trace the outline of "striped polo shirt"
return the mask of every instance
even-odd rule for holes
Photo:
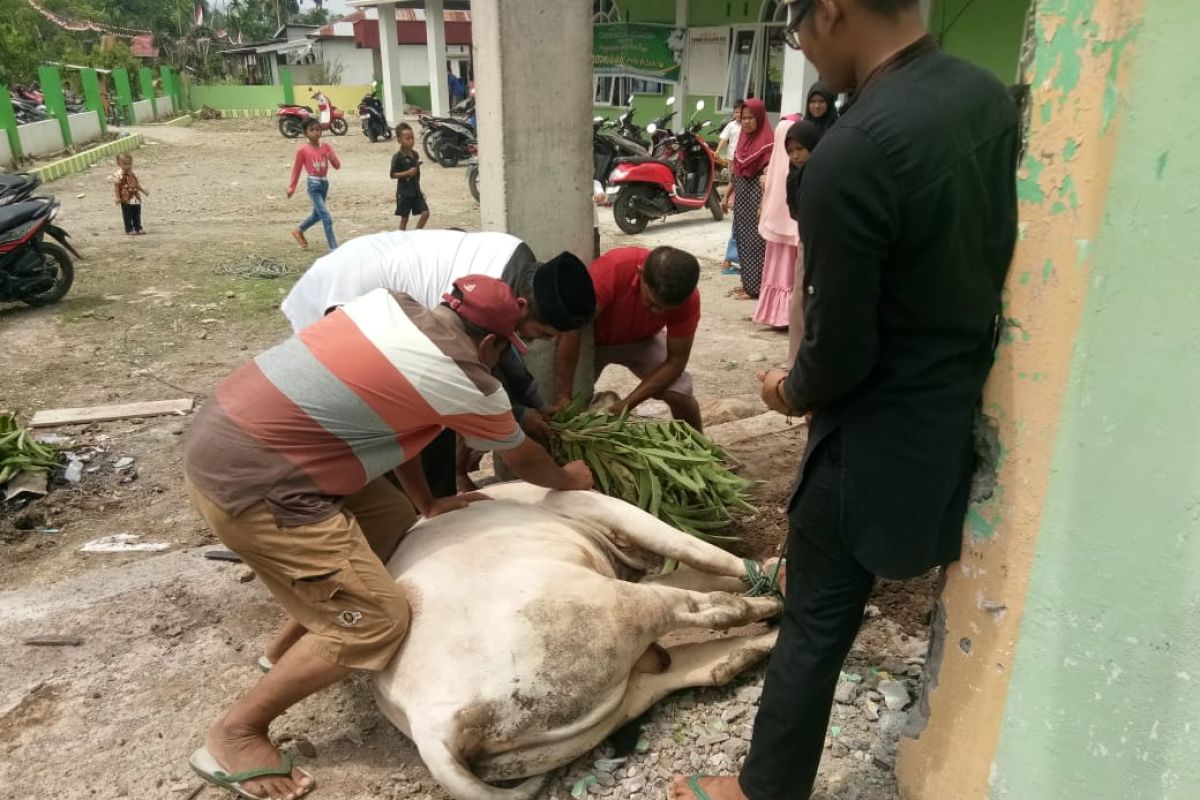
[[[446,427],[460,433],[474,450],[506,450],[525,440],[500,384],[482,363],[458,316],[444,306],[428,310],[408,296],[379,289],[354,300],[239,368],[219,385],[215,395],[197,414],[186,444],[185,465],[188,476],[211,501],[233,516],[264,500],[282,528],[326,520],[340,510],[341,501],[417,454]]]

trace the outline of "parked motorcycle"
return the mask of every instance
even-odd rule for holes
[[[28,173],[13,173],[0,175],[0,206],[13,204],[27,200],[41,183],[40,179],[37,175]]]
[[[618,127],[619,123],[600,117],[594,117],[593,122],[593,159],[594,165],[593,178],[606,188],[609,177],[618,160],[624,158],[648,158],[652,154],[639,143],[622,135]]]
[[[280,133],[287,138],[299,138],[303,133],[303,128],[308,119],[313,118],[321,119],[310,106],[279,104],[277,114]],[[345,135],[348,130],[348,124],[345,119],[343,112],[329,103],[329,122],[322,122],[322,129],[331,131],[334,135],[339,136]]]
[[[49,115],[44,109],[44,107],[40,107],[27,100],[21,99],[14,94],[9,96],[13,107],[14,115],[18,124],[25,124],[42,121],[49,119]]]
[[[699,133],[711,123],[707,121],[696,123],[693,118],[706,106],[701,99],[687,128],[664,140],[661,157],[620,159],[609,176],[609,184],[620,187],[614,205],[614,221],[626,234],[641,233],[650,221],[707,207],[715,220],[720,221],[723,215],[716,187],[716,163],[714,153]],[[657,127],[652,123],[646,129],[653,135]]]
[[[73,282],[74,273],[71,255],[81,257],[70,243],[67,232],[53,223],[60,210],[60,203],[53,198],[39,197],[0,207],[0,301],[19,301],[34,306],[48,305],[63,299]],[[47,235],[58,243],[46,241]]]
[[[470,157],[472,147],[477,145],[475,128],[471,124],[456,118],[437,118],[422,114],[418,119],[423,130],[422,145],[427,156],[444,167],[451,168]]]
[[[624,138],[637,143],[652,154],[656,152],[664,141],[670,137],[670,124],[676,113],[674,106],[677,100],[672,96],[666,99],[666,109],[662,115],[643,128],[637,125],[633,120],[632,97],[628,109],[618,117],[617,124],[619,134]],[[652,132],[651,126],[655,127]]]
[[[390,139],[394,133],[388,123],[381,101],[373,94],[366,94],[361,101],[357,109],[362,128],[363,134],[373,143],[377,142],[379,138]]]

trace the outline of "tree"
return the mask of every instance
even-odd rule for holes
[[[289,19],[289,22],[297,24],[318,25],[323,26],[329,23],[330,19],[330,14],[328,10],[319,7],[295,15]]]

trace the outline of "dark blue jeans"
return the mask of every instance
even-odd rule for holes
[[[326,203],[329,185],[327,180],[308,177],[307,182],[307,192],[313,205],[313,212],[299,226],[299,231],[304,232],[319,221],[322,223],[329,250],[337,249],[337,243],[333,230],[333,220]]]

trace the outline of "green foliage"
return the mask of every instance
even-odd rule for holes
[[[331,18],[330,13],[325,8],[315,8],[292,16],[289,20],[290,23],[298,24],[317,25],[323,26],[329,23]]]

